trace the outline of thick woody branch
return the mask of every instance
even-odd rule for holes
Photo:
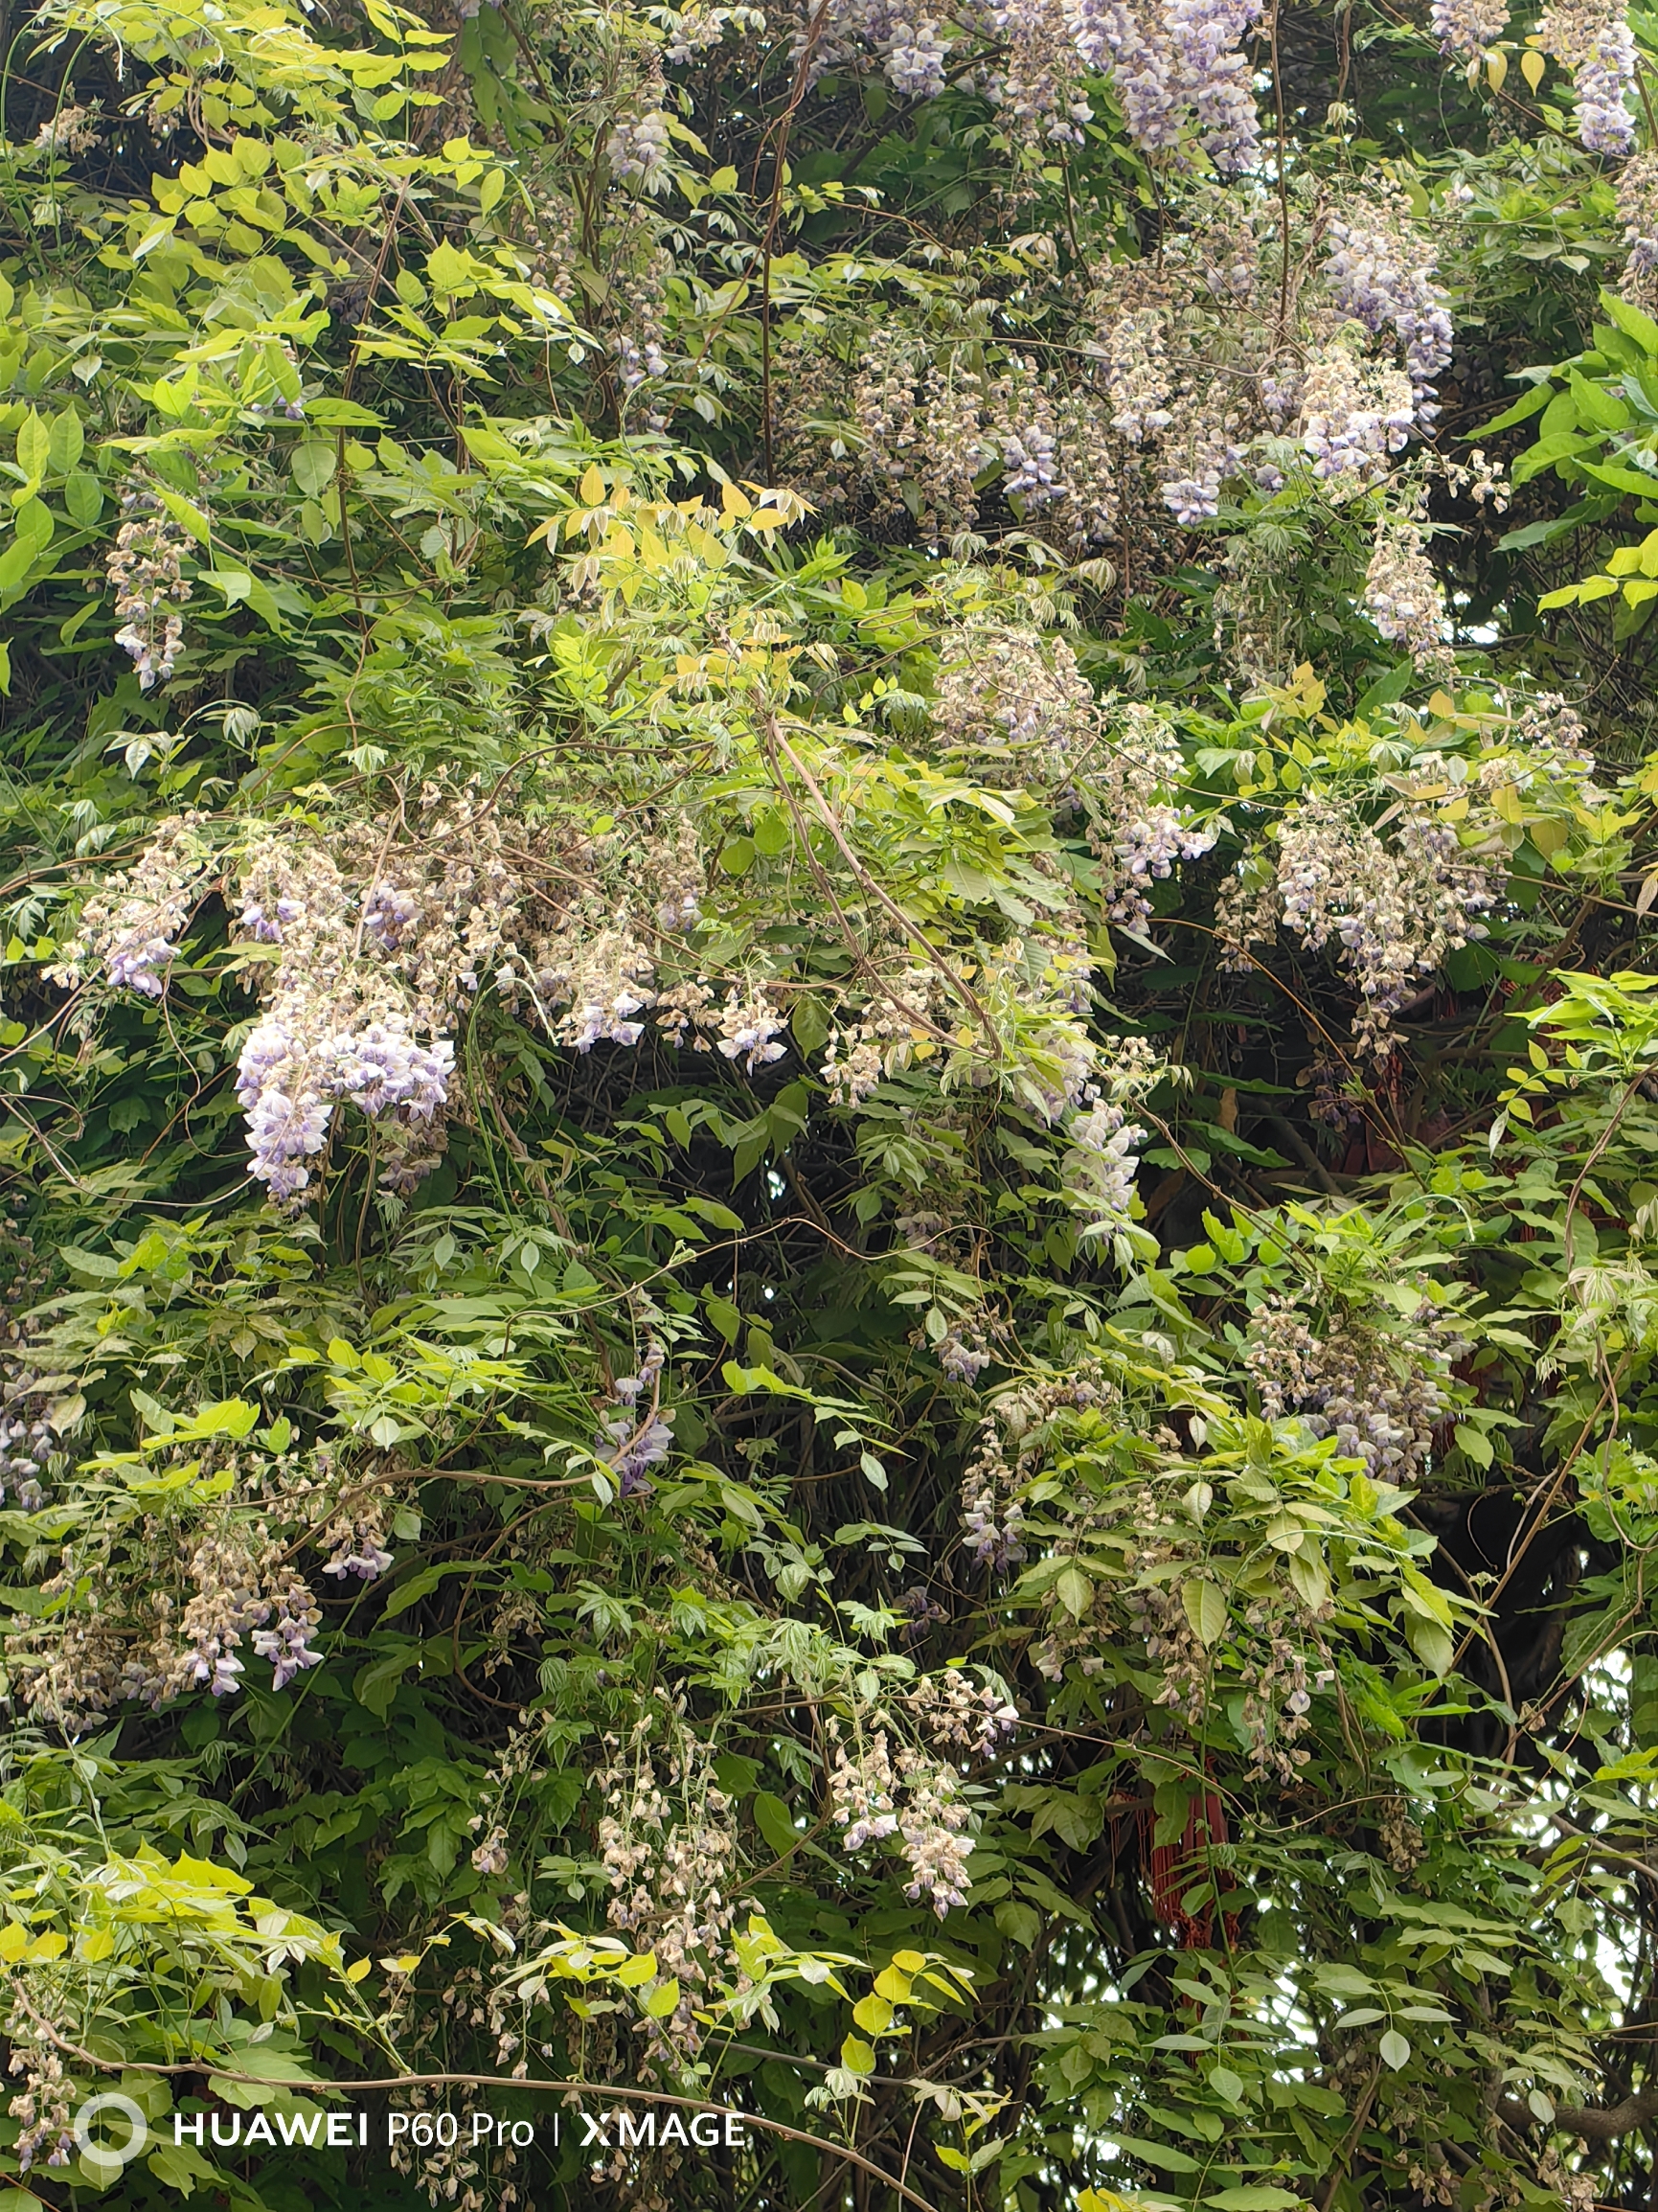
[[[1658,2119],[1658,2085],[1645,2088],[1610,2108],[1556,2108],[1550,2131],[1573,2134],[1592,2144],[1608,2144]],[[1537,2124],[1534,2115],[1515,2099],[1503,2099],[1497,2108],[1504,2121],[1517,2130],[1526,2130]]]

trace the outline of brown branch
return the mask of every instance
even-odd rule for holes
[[[1631,2094],[1616,2106],[1601,2108],[1556,2107],[1549,2132],[1561,2132],[1598,2145],[1606,2145],[1658,2119],[1658,2085]],[[1499,2101],[1497,2111],[1509,2126],[1522,2132],[1539,2124],[1528,2107],[1510,2097]]]

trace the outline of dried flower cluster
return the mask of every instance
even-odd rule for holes
[[[41,125],[32,143],[34,149],[45,153],[73,158],[90,151],[101,143],[104,128],[101,103],[95,100],[84,103],[71,103],[58,109]]]

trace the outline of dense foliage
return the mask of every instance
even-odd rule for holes
[[[662,2212],[1214,2212],[1651,2203],[1658,2181],[1658,733],[1651,687],[1658,539],[1658,18],[1595,0],[1510,14],[1496,0],[1007,0],[464,6],[422,19],[385,0],[54,0],[10,20],[0,111],[0,607],[4,613],[0,1448],[3,2206],[647,2207]],[[580,2101],[747,2113],[748,2141],[582,2147]],[[463,2117],[324,2155],[292,2139],[321,2110]],[[126,2163],[75,2113],[113,2090],[151,2116],[150,2148]],[[237,2109],[258,2146],[176,2140],[170,2115]],[[468,2123],[534,2116],[533,2148]]]

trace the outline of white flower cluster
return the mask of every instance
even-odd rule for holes
[[[48,971],[52,980],[70,987],[82,982],[90,970],[101,968],[109,985],[153,998],[163,996],[169,968],[177,955],[177,937],[205,891],[216,856],[201,815],[188,814],[164,820],[133,868],[114,874],[107,888],[93,895],[82,909],[75,933],[62,946],[59,961]]]
[[[971,1815],[955,1770],[913,1745],[901,1745],[894,1759],[886,1728],[877,1728],[850,1760],[839,1736],[839,1722],[829,1723],[834,1749],[829,1777],[830,1814],[843,1831],[843,1849],[850,1855],[897,1834],[912,1876],[904,1893],[914,1902],[925,1897],[940,1919],[966,1902],[968,1884],[966,1866],[972,1849]]]
[[[1484,58],[1486,53],[1501,39],[1509,21],[1509,0],[1432,0],[1430,14],[1432,28],[1442,54],[1465,61]]]
[[[1096,853],[1115,863],[1115,879],[1106,886],[1106,910],[1113,920],[1142,929],[1151,917],[1149,884],[1169,878],[1178,860],[1195,860],[1213,849],[1218,832],[1198,822],[1190,808],[1174,805],[1170,796],[1184,775],[1185,764],[1169,724],[1156,709],[1137,702],[1116,703],[1103,710],[1104,744],[1082,786],[1090,819],[1089,841]]]
[[[1420,524],[1384,515],[1379,518],[1362,595],[1365,609],[1381,637],[1407,647],[1420,672],[1454,673],[1454,661],[1444,638],[1446,610],[1442,588],[1423,548],[1423,533]]]
[[[1617,186],[1617,207],[1627,255],[1619,288],[1624,297],[1649,313],[1658,301],[1658,151],[1647,150],[1634,154],[1622,170]]]
[[[181,572],[181,556],[188,542],[184,533],[150,493],[129,490],[121,500],[125,519],[104,562],[107,579],[116,593],[116,613],[121,623],[114,639],[132,658],[141,689],[148,691],[170,678],[183,639],[183,618],[174,609],[191,599],[193,587]]]
[[[1262,1413],[1271,1421],[1298,1413],[1320,1437],[1333,1437],[1342,1454],[1362,1459],[1372,1471],[1404,1483],[1420,1475],[1431,1453],[1435,1428],[1448,1414],[1451,1365],[1469,1349],[1452,1322],[1424,1300],[1410,1320],[1395,1323],[1384,1308],[1371,1314],[1344,1307],[1315,1329],[1306,1311],[1290,1298],[1273,1294],[1263,1299],[1251,1315],[1244,1363],[1260,1394]]]
[[[1630,101],[1637,88],[1638,61],[1635,42],[1626,18],[1624,0],[1553,0],[1540,18],[1537,36],[1544,51],[1571,72],[1578,103],[1578,135],[1587,151],[1603,155],[1628,155],[1635,148],[1635,125]]]
[[[389,1570],[394,1562],[386,1536],[384,1498],[356,1499],[352,1510],[331,1520],[320,1541],[330,1555],[322,1571],[343,1585],[347,1577],[363,1582],[375,1581]]]
[[[45,1502],[44,1483],[55,1458],[62,1463],[63,1448],[58,1436],[58,1421],[70,1419],[57,1407],[57,1382],[41,1370],[34,1348],[41,1324],[25,1311],[33,1298],[44,1294],[45,1271],[31,1237],[0,1229],[0,1243],[13,1245],[16,1263],[5,1294],[9,1312],[0,1332],[0,1502],[10,1494],[23,1513],[38,1512]]]
[[[1299,1740],[1310,1730],[1313,1693],[1327,1688],[1335,1677],[1332,1668],[1321,1664],[1309,1672],[1305,1635],[1309,1623],[1295,1616],[1306,1609],[1293,1601],[1286,1606],[1282,1600],[1274,1607],[1258,1601],[1247,1608],[1246,1626],[1255,1631],[1248,1641],[1239,1672],[1243,1691],[1239,1711],[1240,1729],[1252,1752],[1251,1780],[1270,1775],[1287,1786],[1296,1784],[1312,1755]],[[1328,1647],[1314,1635],[1314,1654],[1321,1661],[1329,1656]],[[1298,1635],[1287,1632],[1293,1626],[1303,1631]]]
[[[1150,916],[1149,884],[1170,876],[1178,860],[1198,858],[1213,847],[1216,834],[1170,798],[1184,773],[1184,761],[1170,726],[1153,707],[1098,700],[1066,640],[1012,626],[980,623],[941,640],[933,725],[947,756],[969,758],[976,772],[999,771],[1023,785],[1060,786],[1065,798],[1087,814],[1089,844],[1103,865],[1103,902],[1111,919],[1141,928]],[[1072,1011],[1084,1011],[1089,1001],[1086,960],[1078,978]]]
[[[1324,282],[1336,312],[1360,324],[1373,339],[1390,331],[1397,342],[1414,395],[1418,422],[1431,421],[1437,413],[1431,402],[1432,380],[1451,359],[1453,328],[1436,281],[1434,259],[1403,198],[1383,196],[1371,206],[1348,209],[1331,217],[1329,234],[1331,249],[1324,264]]]
[[[1589,809],[1607,803],[1606,795],[1595,782],[1598,767],[1581,716],[1559,694],[1544,693],[1525,703],[1504,737],[1479,764],[1479,783],[1488,789],[1509,784],[1525,790],[1543,780],[1562,785],[1572,803]]]
[[[871,977],[876,988],[861,1015],[831,1026],[820,1063],[820,1074],[834,1102],[845,1106],[859,1106],[873,1095],[884,1078],[911,1065],[920,1036],[915,1015],[935,1023],[946,1011],[944,989],[937,969],[895,962]]]
[[[454,1048],[445,1037],[423,1045],[412,1031],[417,1009],[393,958],[410,916],[388,887],[373,884],[359,907],[356,886],[316,838],[271,836],[254,848],[243,870],[241,927],[252,940],[280,946],[281,959],[257,969],[265,992],[264,1011],[242,1043],[236,1092],[245,1115],[253,1173],[279,1204],[294,1204],[310,1183],[310,1162],[325,1149],[336,1106],[347,1101],[370,1115],[408,1123],[432,1120],[445,1104]]]
[[[713,1781],[713,1749],[685,1728],[683,1712],[659,1687],[653,1707],[640,1717],[625,1746],[615,1736],[604,1739],[609,1761],[597,1779],[604,1809],[599,1823],[599,1851],[613,1891],[607,1913],[611,1926],[630,1931],[637,1949],[654,1951],[659,1973],[678,1983],[678,2003],[669,2018],[641,2023],[653,2046],[662,2047],[670,2037],[680,2059],[695,2053],[703,2038],[695,2011],[725,1949],[738,1907],[733,1894],[741,1857],[731,1802]],[[660,1732],[666,1742],[654,1749],[650,1738]]]
[[[307,1584],[274,1558],[275,1549],[261,1525],[247,1540],[233,1531],[202,1540],[192,1557],[191,1573],[197,1587],[181,1616],[184,1648],[155,1684],[148,1701],[157,1704],[186,1689],[207,1687],[216,1699],[236,1693],[244,1665],[236,1653],[250,1635],[255,1653],[273,1663],[273,1689],[284,1689],[298,1672],[321,1664],[323,1654],[308,1640],[322,1618]]]
[[[1156,256],[1113,266],[1089,304],[1098,333],[1091,346],[1111,426],[1126,450],[1116,470],[1121,499],[1128,456],[1137,451],[1163,505],[1189,528],[1216,514],[1225,484],[1241,478],[1269,492],[1281,487],[1297,446],[1315,476],[1338,495],[1376,482],[1412,437],[1426,430],[1438,415],[1433,379],[1450,359],[1451,328],[1431,248],[1401,195],[1383,195],[1364,207],[1322,204],[1307,192],[1292,196],[1287,255],[1278,209],[1207,188],[1192,189]]]
[[[1487,934],[1478,917],[1495,906],[1506,876],[1500,860],[1464,848],[1454,828],[1421,806],[1405,806],[1388,841],[1338,798],[1316,795],[1291,809],[1245,859],[1218,903],[1216,919],[1234,969],[1249,969],[1248,945],[1273,940],[1281,924],[1313,951],[1334,946],[1360,996],[1353,1032],[1360,1049],[1379,1061],[1397,1044],[1392,1018],[1450,952]]]
[[[1365,489],[1385,474],[1393,457],[1404,449],[1417,423],[1417,401],[1407,374],[1394,364],[1359,355],[1343,332],[1310,361],[1301,395],[1300,440],[1317,477],[1336,490]]]
[[[640,190],[654,194],[666,191],[670,181],[669,118],[658,109],[640,116],[618,121],[607,138],[604,150],[614,178],[635,184]]]
[[[981,773],[997,773],[1017,784],[1070,787],[1103,746],[1099,702],[1063,636],[1044,637],[1033,628],[999,622],[969,625],[940,639],[932,725],[943,751]]]
[[[1146,1129],[1128,1121],[1123,1106],[1102,1099],[1075,1115],[1068,1129],[1069,1146],[1062,1164],[1062,1182],[1074,1204],[1079,1203],[1086,1216],[1084,1235],[1104,1236],[1128,1224],[1134,1194],[1136,1170],[1135,1148],[1146,1140]]]
[[[43,1994],[37,1987],[31,1990],[32,2003],[25,2005],[19,1980],[13,1979],[13,2001],[5,2022],[4,2035],[9,2050],[8,2072],[22,2083],[7,2108],[20,2128],[13,2147],[21,2172],[37,2165],[59,2169],[75,2159],[74,2109],[80,2095],[64,2067],[62,2058],[51,2040],[52,2022],[42,2023],[40,2008]],[[70,2031],[75,2023],[64,2021],[63,2030]]]
[[[920,1674],[903,1694],[901,1702],[941,1756],[960,1759],[992,1756],[1017,1730],[1020,1715],[1002,1683],[990,1680],[977,1682],[964,1668],[948,1667],[938,1674]]]

